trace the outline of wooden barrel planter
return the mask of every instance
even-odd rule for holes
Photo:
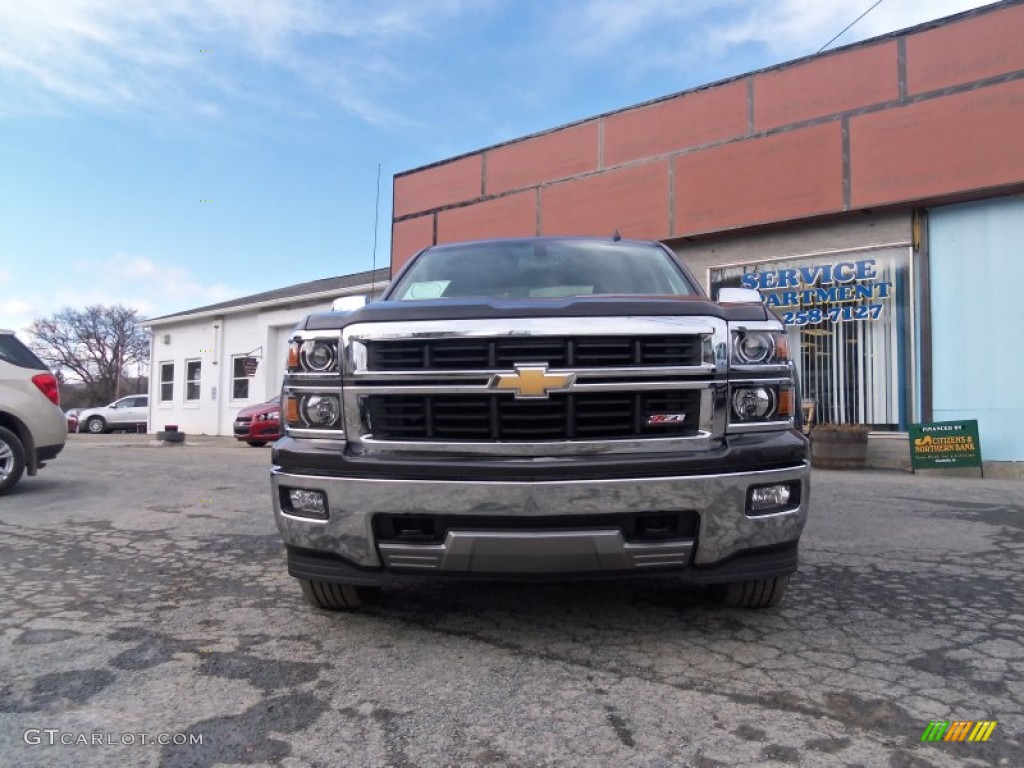
[[[817,425],[811,432],[811,459],[813,467],[823,469],[864,469],[866,465],[867,444],[869,428],[864,425],[826,425]]]

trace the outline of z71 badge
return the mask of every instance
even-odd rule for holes
[[[686,414],[682,413],[667,413],[663,414],[653,414],[648,417],[646,425],[651,426],[671,424],[676,424],[684,422]]]

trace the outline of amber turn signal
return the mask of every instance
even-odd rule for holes
[[[775,350],[776,360],[783,361],[789,360],[789,347],[788,338],[785,333],[776,334],[775,341]]]
[[[285,415],[286,424],[293,425],[298,424],[300,420],[299,417],[298,398],[290,395],[284,397]]]
[[[778,399],[777,416],[780,418],[787,418],[793,415],[793,390],[787,387],[781,387],[778,393]]]

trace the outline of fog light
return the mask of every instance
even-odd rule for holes
[[[749,513],[754,514],[781,510],[789,506],[792,495],[792,490],[789,484],[778,484],[751,488],[749,504]]]
[[[294,515],[326,520],[328,516],[328,510],[326,496],[321,490],[293,489],[288,489],[288,507],[287,512]]]

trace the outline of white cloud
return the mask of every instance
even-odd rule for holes
[[[721,26],[709,36],[724,48],[752,43],[764,44],[770,51],[786,56],[813,54],[869,8],[871,3],[867,1],[852,6],[847,0],[784,0],[773,2],[758,1],[752,4],[737,22]],[[927,4],[913,0],[885,0],[829,46],[835,47],[891,32],[988,4],[992,0],[931,0]]]
[[[576,5],[561,8],[558,24],[559,28],[583,30],[574,37],[571,50],[578,58],[607,60],[635,72],[663,69],[683,73],[716,62],[727,62],[749,46],[756,46],[775,57],[776,63],[814,53],[870,7],[872,0],[852,4],[847,0],[696,0],[687,3],[674,0],[634,0],[628,3],[611,0],[582,0]],[[914,0],[885,0],[830,46],[840,46],[988,4],[992,0],[932,0],[926,4]]]
[[[452,18],[481,6],[468,0],[423,3],[416,0],[336,0],[162,0],[157,4],[130,0],[34,0],[30,3],[0,3],[0,87],[5,79],[19,90],[17,102],[0,107],[5,113],[54,112],[66,107],[119,111],[132,110],[166,112],[188,105],[207,117],[219,115],[218,96],[285,109],[290,100],[267,96],[267,70],[286,79],[284,90],[304,89],[371,123],[389,122],[397,118],[377,103],[390,58],[402,50],[403,41],[422,38]]]
[[[223,115],[223,110],[217,104],[210,102],[198,102],[194,108],[197,113],[205,117],[213,119],[220,119]]]
[[[183,267],[158,262],[149,257],[118,252],[105,261],[80,260],[73,265],[73,274],[55,282],[44,291],[38,283],[22,284],[14,277],[10,278],[11,289],[5,288],[5,293],[15,293],[17,297],[0,299],[0,327],[21,331],[37,319],[47,317],[65,307],[81,308],[96,304],[107,305],[120,304],[138,310],[142,316],[151,317],[235,298],[244,292],[225,284],[207,282]]]
[[[129,295],[133,297],[131,306],[138,308],[141,313],[151,317],[154,312],[163,313],[226,300],[239,295],[237,290],[223,284],[205,282],[182,267],[159,263],[147,257],[118,253],[106,264],[109,274],[116,275],[114,283],[119,295]],[[112,303],[99,297],[111,294],[109,287],[110,279],[104,281],[104,288],[96,292],[96,303]],[[86,304],[95,302],[85,300]],[[129,304],[122,299],[121,303]]]
[[[23,299],[18,298],[14,299],[0,299],[0,328],[12,330],[19,332],[29,325],[37,317],[41,316],[37,310],[39,306],[37,303]]]
[[[574,28],[579,32],[571,38],[569,44],[573,53],[588,56],[627,58],[621,46],[628,43],[650,41],[650,32],[669,28],[677,30],[679,44],[685,44],[694,34],[697,26],[689,22],[707,15],[711,11],[725,12],[734,0],[693,0],[689,2],[674,0],[632,0],[626,3],[619,0],[585,0],[582,5],[563,8],[558,26],[564,28]]]

